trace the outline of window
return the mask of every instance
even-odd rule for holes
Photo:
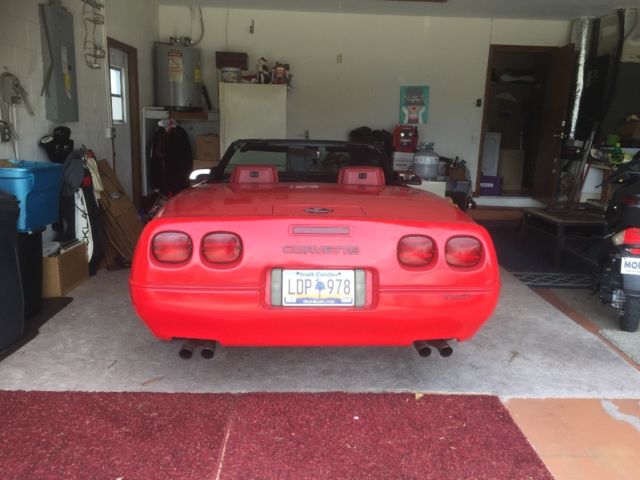
[[[110,85],[111,107],[112,122],[121,124],[126,122],[125,114],[124,93],[124,74],[122,68],[118,67],[110,67]]]

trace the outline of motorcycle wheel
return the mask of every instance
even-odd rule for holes
[[[637,331],[639,326],[640,320],[640,298],[628,298],[624,305],[624,311],[620,319],[620,329],[627,332],[633,332]]]

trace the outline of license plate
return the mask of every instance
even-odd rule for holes
[[[355,275],[354,270],[282,270],[282,306],[309,307],[326,307],[355,306]]]
[[[640,257],[621,257],[621,273],[624,274],[640,275]]]

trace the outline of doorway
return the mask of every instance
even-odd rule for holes
[[[111,114],[111,131],[113,158],[113,168],[124,190],[136,206],[140,208],[141,194],[141,162],[140,117],[138,79],[138,66],[137,49],[109,37],[107,41],[109,66],[109,110]]]
[[[491,45],[487,73],[478,176],[476,180],[476,195],[492,195],[508,197],[531,197],[548,204],[552,202],[556,192],[557,175],[569,106],[570,93],[574,75],[574,46],[559,47]],[[481,187],[488,184],[501,186],[488,191]]]

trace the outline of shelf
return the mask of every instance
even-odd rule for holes
[[[160,120],[169,118],[170,116],[179,121],[219,121],[219,113],[210,111],[193,112],[187,111],[171,111],[156,107],[148,107],[143,109],[145,119],[151,119]]]

